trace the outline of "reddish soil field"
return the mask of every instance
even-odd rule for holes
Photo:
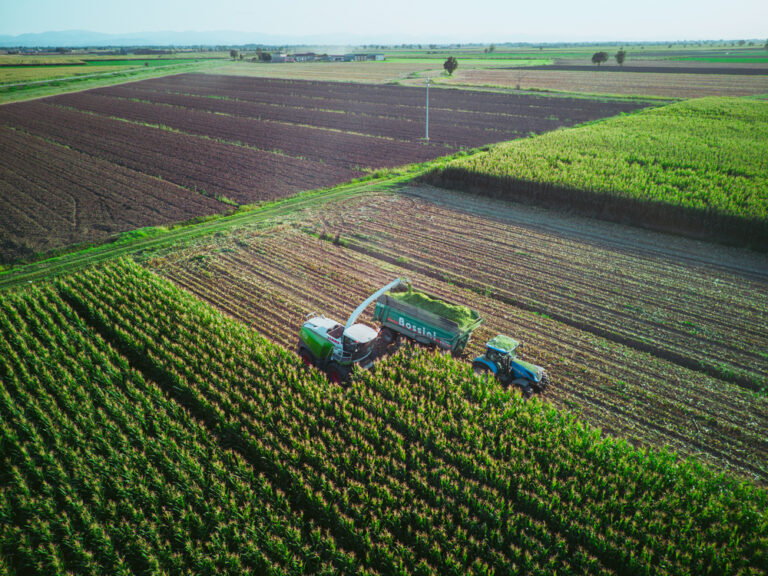
[[[211,139],[203,140],[194,136],[63,108],[44,101],[34,102],[0,107],[0,121],[75,149],[150,175],[155,175],[191,190],[221,199],[225,198],[243,204],[282,197],[302,190],[333,185],[360,176],[360,172],[329,166],[314,162],[221,143]]]
[[[768,75],[768,67],[741,67],[737,68],[721,66],[669,66],[647,65],[643,64],[619,65],[602,65],[598,68],[594,65],[559,64],[527,67],[528,70],[576,71],[596,72],[651,73],[688,74],[750,75]]]
[[[606,73],[602,70],[581,71],[563,70],[530,70],[526,68],[513,69],[456,71],[452,79],[445,81],[452,84],[528,89],[586,93],[668,97],[673,98],[694,98],[708,96],[745,96],[768,93],[768,75],[699,74],[681,73],[677,74],[661,72],[625,73]]]
[[[309,125],[389,138],[416,140],[424,136],[425,108],[425,91],[420,88],[297,81],[205,75],[180,75],[140,83],[101,89],[96,93],[125,98],[133,98],[237,116]],[[454,90],[431,90],[430,95],[430,141],[450,147],[474,147],[536,133],[637,109],[642,104],[503,94]]]
[[[217,201],[162,180],[43,140],[20,131],[0,126],[0,262],[60,247],[65,244],[99,240],[116,233],[145,226],[159,225],[223,211],[226,207]]]
[[[414,142],[401,141],[394,145],[390,140],[298,125],[218,114],[202,110],[114,98],[90,92],[55,97],[52,102],[80,110],[123,119],[152,124],[160,124],[186,133],[205,136],[231,142],[238,142],[267,151],[277,151],[290,156],[301,157],[358,171],[360,167],[377,168],[391,167],[403,162],[403,158],[407,157],[409,162],[421,162],[445,153],[445,148]]]
[[[227,236],[200,241],[186,248],[171,249],[148,260],[147,265],[278,342],[294,349],[305,314],[318,311],[342,322],[369,293],[397,277],[407,277],[418,288],[477,309],[487,321],[474,335],[465,357],[470,360],[495,333],[504,332],[524,341],[523,357],[547,368],[553,384],[541,399],[575,411],[592,424],[641,446],[670,446],[684,454],[695,455],[719,467],[734,469],[761,482],[768,480],[768,398],[751,390],[750,381],[764,379],[768,363],[761,352],[768,348],[768,334],[762,321],[767,311],[763,295],[768,288],[764,259],[729,249],[711,250],[691,242],[599,223],[586,230],[582,220],[486,201],[475,203],[445,190],[409,189],[402,195],[375,195],[305,215],[270,231],[242,228]],[[711,375],[707,363],[721,362],[727,369],[719,376]]]

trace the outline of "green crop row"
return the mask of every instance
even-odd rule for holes
[[[663,229],[701,235],[768,248],[768,134],[768,102],[721,98],[705,98],[622,116],[571,129],[564,129],[529,139],[501,144],[482,154],[456,160],[430,173],[426,178],[438,184],[471,189],[520,200],[575,209],[591,215]]]
[[[527,403],[490,381],[478,380],[467,366],[443,355],[404,349],[371,372],[357,372],[348,388],[331,385],[320,372],[305,368],[295,354],[273,344],[133,263],[122,261],[61,279],[55,287],[3,294],[0,299],[0,564],[20,573],[193,573],[542,574],[762,574],[768,562],[768,492],[661,452],[644,452],[610,439],[536,400]]]
[[[292,510],[281,491],[237,454],[218,445],[207,429],[152,382],[130,366],[127,360],[83,323],[69,304],[51,288],[0,299],[0,559],[17,574],[135,574],[154,573],[241,574],[249,570],[259,573],[337,573],[339,567],[350,565],[351,559],[333,548],[325,534]]]

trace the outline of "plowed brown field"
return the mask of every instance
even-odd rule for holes
[[[307,190],[338,185],[377,170],[424,162],[468,148],[509,140],[636,109],[643,103],[610,102],[435,89],[431,95],[430,142],[425,141],[424,91],[408,87],[276,80],[194,74],[185,74],[0,107],[0,130],[9,134],[0,157],[0,175],[13,173],[18,177],[11,187],[0,177],[0,194],[13,196],[13,210],[30,216],[38,205],[59,206],[63,197],[94,210],[79,210],[79,220],[69,218],[69,211],[20,223],[18,215],[0,216],[0,264],[11,263],[73,243],[98,240],[127,229],[169,223],[231,210],[233,206],[273,200]],[[135,174],[135,190],[111,185],[127,173]],[[29,142],[36,155],[19,161],[29,147],[20,140]],[[63,175],[60,165],[69,165],[70,176]],[[148,190],[147,183],[156,182],[156,189]],[[33,183],[42,176],[46,185]]]
[[[551,70],[530,70],[521,68],[501,70],[458,70],[449,82],[455,84],[541,90],[547,90],[596,94],[631,95],[653,96],[675,98],[695,98],[707,96],[744,96],[768,93],[768,75],[705,74],[637,72],[605,73],[601,70],[579,71],[555,69]]]

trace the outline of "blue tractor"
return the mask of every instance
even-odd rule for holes
[[[516,357],[516,349],[520,346],[519,342],[510,337],[502,335],[498,335],[491,340],[487,342],[485,354],[476,358],[473,362],[473,369],[475,373],[481,376],[493,375],[500,383],[506,386],[518,386],[525,397],[529,397],[535,392],[542,392],[549,384],[549,377],[543,368],[524,361]]]

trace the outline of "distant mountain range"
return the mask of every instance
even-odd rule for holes
[[[183,32],[173,31],[147,32],[120,34],[109,34],[78,30],[20,34],[16,36],[0,35],[0,47],[91,47],[114,46],[217,46],[234,46],[252,44],[271,46],[304,45],[320,46],[325,45],[344,45],[353,46],[367,44],[389,45],[407,43],[452,43],[458,40],[450,38],[432,38],[428,40],[404,37],[403,35],[379,35],[374,37],[339,34],[331,34],[304,36],[276,35],[231,31],[187,31]]]

